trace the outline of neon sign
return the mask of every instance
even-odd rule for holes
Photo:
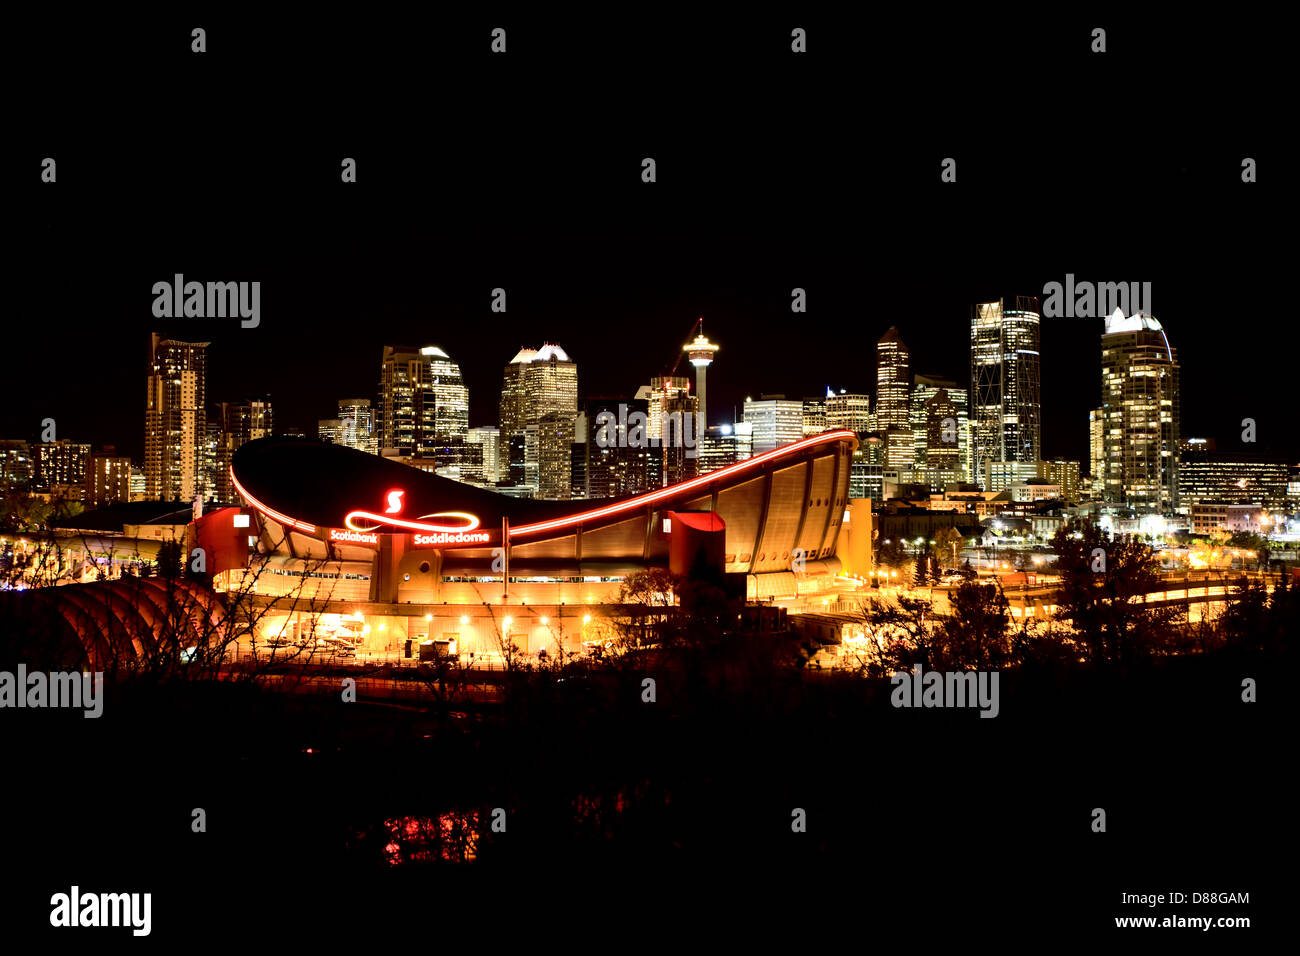
[[[330,529],[329,536],[331,541],[348,543],[375,544],[379,543],[378,535],[374,533],[368,533],[336,529]]]
[[[433,534],[424,534],[416,533],[413,537],[415,545],[432,545],[465,544],[487,543],[490,537],[487,532],[441,532]]]
[[[442,535],[457,536],[472,532],[481,524],[477,516],[466,512],[449,511],[422,515],[416,520],[407,520],[396,517],[402,511],[404,491],[396,488],[385,495],[388,506],[383,514],[360,510],[351,511],[346,515],[344,523],[349,530],[360,533],[374,532],[385,526],[396,529],[428,533],[433,536]],[[489,539],[485,532],[479,536],[449,539],[435,543],[457,543],[484,542]],[[425,519],[454,519],[459,524],[434,523]]]

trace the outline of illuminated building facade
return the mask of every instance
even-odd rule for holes
[[[170,340],[154,332],[151,336],[145,430],[145,459],[146,493],[150,500],[191,501],[201,492],[201,458],[207,431],[206,394],[206,349],[210,343]]]
[[[799,440],[803,437],[803,402],[788,400],[781,396],[762,396],[759,400],[745,399],[743,407],[743,420],[752,427],[752,454],[761,454]]]
[[[1037,476],[1040,481],[1046,481],[1059,487],[1062,497],[1067,504],[1077,504],[1083,496],[1083,485],[1081,475],[1081,463],[1076,461],[1060,460],[1038,462]]]
[[[935,376],[916,375],[910,397],[909,420],[914,437],[914,462],[918,469],[935,469],[958,474],[956,481],[970,481],[970,426],[968,414],[968,392],[955,382]],[[952,419],[953,427],[945,429],[945,421]]]
[[[1173,513],[1178,507],[1179,421],[1180,415],[1179,362],[1161,325],[1153,316],[1140,312],[1128,318],[1118,309],[1107,318],[1101,341],[1102,351],[1103,440],[1105,500],[1143,512]]]
[[[319,440],[341,445],[341,437],[343,429],[342,420],[337,418],[319,419],[317,425],[317,436]]]
[[[87,467],[92,448],[90,444],[61,439],[53,442],[42,442],[36,446],[36,486],[45,491],[50,491],[61,486],[81,485],[85,484]]]
[[[990,461],[1034,463],[1041,457],[1041,397],[1040,316],[1037,297],[1017,296],[1010,304],[1004,299],[975,305],[972,310],[971,331],[971,392],[970,396],[971,464],[974,481],[983,481]]]
[[[1289,470],[1287,463],[1239,453],[1221,453],[1209,450],[1185,450],[1181,453],[1178,473],[1179,505],[1184,511],[1201,502],[1218,502],[1234,504],[1256,504],[1271,510],[1281,510],[1286,507]]]
[[[470,446],[479,446],[481,450],[481,469],[478,479],[486,484],[496,484],[500,478],[499,428],[492,426],[481,426],[468,429],[465,442]]]
[[[1266,511],[1258,504],[1243,504],[1224,501],[1198,501],[1191,505],[1192,533],[1199,535],[1207,535],[1219,532],[1235,533],[1242,532],[1258,534],[1264,529],[1260,521]]]
[[[35,480],[35,465],[34,456],[27,441],[23,440],[0,440],[0,493],[15,490],[28,491]]]
[[[909,468],[913,466],[914,440],[910,425],[909,392],[911,387],[910,372],[910,354],[896,327],[891,327],[877,343],[877,389],[875,425],[886,441],[887,465],[892,468]]]
[[[396,457],[405,456],[436,459],[441,464],[455,464],[468,427],[469,397],[458,364],[437,346],[413,347],[385,346],[383,350],[379,391],[379,446],[381,453]]]
[[[577,409],[577,366],[558,345],[546,344],[539,350],[521,349],[504,369],[502,393],[499,411],[499,456],[504,459],[499,467],[509,470],[509,442],[520,435],[524,440],[525,483],[535,487],[537,497],[547,499],[567,499],[572,495],[571,467]]]
[[[700,456],[697,462],[698,474],[704,474],[719,470],[750,458],[753,453],[753,423],[741,422],[730,425],[711,426],[703,438]],[[813,434],[820,434],[824,428]]]
[[[867,394],[849,393],[842,388],[837,394],[828,388],[824,401],[825,409],[825,427],[830,430],[849,430],[860,436],[874,430],[870,412],[870,398]]]
[[[117,456],[114,446],[108,446],[90,456],[86,469],[86,501],[90,507],[100,507],[119,502],[129,502],[131,498],[131,485],[132,467],[129,457]]]
[[[803,433],[805,437],[821,433],[827,429],[827,421],[825,400],[821,398],[808,398],[803,401],[802,421],[803,425]]]
[[[573,465],[573,496],[580,498],[607,498],[647,492],[660,484],[658,468],[661,457],[659,449],[650,447],[646,433],[649,410],[647,400],[586,399],[581,404],[576,423]]]
[[[272,436],[273,430],[273,412],[269,398],[243,401],[217,403],[214,418],[218,427],[215,478],[215,496],[218,501],[227,502],[234,500],[234,492],[229,479],[231,462],[235,451],[247,442]]]
[[[337,442],[353,449],[372,454],[378,454],[379,437],[371,401],[366,398],[345,398],[338,401],[338,412],[339,430]],[[466,392],[465,398],[466,410],[468,406],[468,396]]]
[[[1104,413],[1104,409],[1093,409],[1089,413],[1090,484],[1089,489],[1093,497],[1100,498],[1104,496],[1105,484]]]

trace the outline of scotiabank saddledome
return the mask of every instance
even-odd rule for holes
[[[851,456],[858,442],[851,431],[836,431],[814,436],[693,479],[647,493],[620,499],[545,501],[509,497],[345,447],[308,440],[262,439],[243,445],[233,457],[233,485],[253,514],[259,549],[283,575],[311,574],[345,583],[343,598],[375,602],[482,603],[481,585],[504,577],[521,582],[612,584],[636,570],[680,563],[686,536],[694,536],[690,554],[698,558],[701,538],[723,572],[747,574],[750,597],[794,593],[794,569],[807,576],[832,576],[842,571],[837,551],[847,509]]]

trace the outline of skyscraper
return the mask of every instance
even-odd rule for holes
[[[950,472],[956,470],[960,472],[962,481],[970,481],[970,427],[968,415],[968,394],[966,389],[947,379],[935,376],[919,374],[915,376],[910,399],[909,422],[914,435],[915,453],[915,467],[922,468],[933,466]],[[946,400],[953,404],[954,410],[937,410],[930,404],[941,392],[946,393]],[[937,464],[930,462],[930,449],[936,441],[935,452],[942,452]],[[945,430],[943,421],[951,413],[956,424],[953,429]],[[942,441],[947,436],[956,442],[955,446],[949,446]]]
[[[910,468],[913,464],[914,442],[909,420],[910,362],[909,352],[896,327],[891,327],[877,343],[877,377],[876,428],[885,437],[887,462],[890,468]]]
[[[660,450],[631,439],[629,432],[635,431],[637,422],[645,423],[648,416],[648,402],[644,399],[623,400],[587,398],[581,402],[575,433],[574,458],[574,495],[585,498],[603,498],[642,493],[652,489],[660,458]]]
[[[1105,500],[1140,511],[1169,513],[1178,508],[1179,427],[1180,409],[1178,360],[1159,321],[1143,311],[1127,318],[1118,308],[1106,320],[1102,340],[1102,389],[1104,422]]]
[[[337,442],[351,448],[372,454],[378,454],[378,437],[371,400],[364,398],[347,398],[338,400],[338,413],[339,429]]]
[[[1104,421],[1104,409],[1094,409],[1089,412],[1090,483],[1089,489],[1092,496],[1098,498],[1104,497],[1105,480]]]
[[[468,429],[468,394],[458,364],[436,345],[420,348],[384,346],[379,393],[379,444],[385,455],[443,459],[445,464],[458,464],[457,453]]]
[[[499,428],[492,426],[481,426],[468,429],[466,440],[467,444],[482,446],[482,468],[480,480],[487,484],[495,484],[500,477]]]
[[[572,449],[577,411],[577,366],[558,345],[544,344],[540,350],[521,349],[504,369],[500,408],[499,451],[507,459],[499,466],[503,474],[509,470],[509,441],[523,435],[525,452],[525,482],[536,485],[538,497],[560,499],[571,497]]]
[[[976,481],[981,481],[989,461],[1005,461],[1026,464],[1037,462],[1041,454],[1040,321],[1036,297],[1017,296],[1009,309],[1006,300],[975,304],[972,311],[971,334],[971,409],[972,470]]]
[[[251,441],[271,436],[273,429],[272,407],[269,398],[243,401],[218,403],[214,417],[220,426],[217,451],[217,466],[215,474],[215,495],[221,502],[233,502],[237,496],[230,482],[230,467],[234,453],[241,446]]]
[[[151,335],[145,429],[145,459],[146,493],[150,500],[192,501],[199,492],[202,448],[206,435],[206,349],[210,342],[195,343],[172,340],[155,333]]]

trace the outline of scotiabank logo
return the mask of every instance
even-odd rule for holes
[[[413,536],[415,545],[424,545],[475,544],[488,543],[490,535],[486,532],[440,532],[432,534],[417,534]]]
[[[367,544],[378,544],[378,535],[374,533],[365,533],[335,529],[331,529],[329,535],[330,541]]]

